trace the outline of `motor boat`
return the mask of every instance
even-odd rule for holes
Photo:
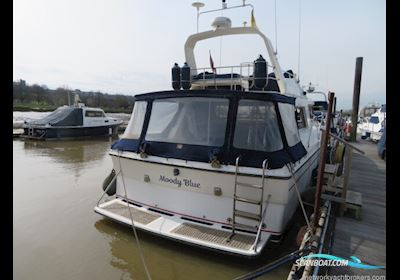
[[[100,136],[115,136],[118,131],[118,126],[122,124],[123,121],[117,118],[107,117],[102,109],[98,108],[86,107],[84,103],[78,102],[79,97],[77,97],[74,105],[67,106],[69,105],[62,106],[43,118],[36,120],[25,121],[22,126],[24,131],[21,137],[29,139],[42,140],[72,139],[76,138]]]
[[[113,164],[113,170],[103,184],[103,193],[94,209],[98,213],[110,219],[165,238],[226,253],[250,257],[259,255],[268,243],[280,240],[287,229],[299,204],[298,195],[311,186],[312,173],[317,169],[320,149],[320,123],[314,120],[312,110],[314,103],[300,85],[295,73],[282,70],[270,40],[255,26],[232,27],[228,17],[217,17],[211,30],[196,33],[188,37],[184,47],[186,63],[180,68],[176,63],[171,71],[173,89],[135,95],[135,102],[130,121],[122,137],[111,146],[110,154]],[[194,50],[197,43],[204,40],[232,35],[252,35],[260,37],[264,43],[267,60],[262,56],[254,55],[255,62],[244,62],[237,66],[197,67]],[[252,5],[242,4],[245,8]]]
[[[359,126],[360,127],[359,132],[364,139],[368,138],[375,142],[378,142],[381,137],[386,124],[386,104],[383,104],[376,112],[370,115],[367,119],[365,117],[362,121]]]

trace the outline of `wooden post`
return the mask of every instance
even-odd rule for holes
[[[333,102],[334,98],[334,93],[330,91],[329,96],[329,102],[326,122],[325,123],[326,127],[322,135],[322,138],[320,150],[320,159],[319,164],[317,181],[315,199],[314,210],[313,227],[314,231],[318,225],[321,194],[323,179],[324,172],[327,153],[327,147],[329,139],[329,135],[330,131],[332,115]]]
[[[363,57],[357,57],[356,60],[355,78],[354,83],[353,99],[352,110],[352,130],[351,134],[350,141],[355,142],[356,142],[357,130],[358,115],[359,107],[359,103],[360,93],[361,83],[362,69]]]

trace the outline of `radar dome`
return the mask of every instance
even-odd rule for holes
[[[212,27],[215,29],[226,29],[231,28],[231,22],[230,18],[224,17],[216,17],[212,23]]]

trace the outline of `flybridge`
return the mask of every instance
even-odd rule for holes
[[[172,85],[175,90],[180,90],[182,87],[184,90],[211,89],[225,89],[247,91],[274,91],[283,94],[302,96],[304,92],[299,85],[296,75],[291,70],[284,72],[282,71],[273,46],[268,37],[263,34],[255,24],[254,11],[254,7],[250,4],[246,4],[244,0],[242,5],[228,7],[224,0],[222,8],[200,12],[199,9],[205,5],[196,1],[193,6],[197,8],[197,27],[199,18],[202,14],[221,11],[222,10],[247,7],[251,7],[251,26],[247,26],[233,27],[230,19],[226,17],[216,17],[212,24],[213,29],[208,31],[198,32],[189,36],[184,46],[185,56],[185,62],[181,68],[176,62],[172,69]],[[210,54],[210,67],[197,67],[194,51],[196,44],[201,41],[213,38],[234,35],[250,35],[260,36],[264,43],[268,56],[265,60],[261,55],[252,62],[244,62],[237,65],[230,65],[214,67],[212,59]]]

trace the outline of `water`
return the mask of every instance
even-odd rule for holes
[[[103,138],[80,141],[31,141],[13,140],[13,252],[13,265],[14,279],[69,279],[146,279],[145,274],[131,228],[108,220],[92,211],[102,192],[101,187],[103,180],[109,173],[112,168],[112,163],[108,153],[111,143],[116,139]],[[283,250],[295,250],[292,241],[283,246],[268,248],[259,259],[251,260],[221,254],[181,244],[150,235],[139,231],[139,237],[152,279],[232,279],[259,267],[284,254]],[[290,265],[286,265],[258,279],[286,279]],[[292,240],[297,231],[293,231],[286,240]]]

